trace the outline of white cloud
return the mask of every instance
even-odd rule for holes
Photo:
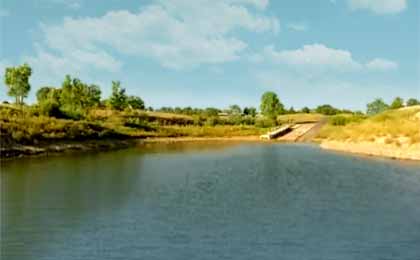
[[[305,24],[301,23],[290,23],[286,26],[290,29],[296,31],[305,31],[307,30],[307,26]]]
[[[366,67],[371,70],[393,70],[398,69],[398,65],[396,62],[385,59],[379,58],[377,58],[372,60],[366,64]]]
[[[76,9],[80,9],[82,5],[81,0],[43,0],[53,4],[57,4],[66,6],[68,8],[76,10]]]
[[[10,15],[10,12],[8,10],[1,8],[0,9],[0,17],[6,17]]]
[[[360,64],[352,58],[351,52],[344,50],[330,48],[322,44],[314,44],[310,45],[304,45],[303,48],[295,50],[285,50],[279,51],[275,50],[273,46],[267,46],[264,50],[264,56],[273,62],[277,63],[281,63],[309,68],[320,69],[352,70],[361,68]]]
[[[277,50],[272,46],[266,46],[261,53],[255,53],[248,56],[248,60],[255,63],[260,63],[267,61],[271,63],[288,65],[304,72],[315,72],[332,71],[343,72],[369,70],[376,71],[394,70],[399,68],[397,62],[381,58],[376,58],[371,60],[365,64],[354,59],[351,52],[346,50],[330,48],[322,44],[313,44],[309,45],[304,45],[302,48],[293,50]]]
[[[378,14],[389,14],[398,13],[406,9],[407,5],[407,1],[405,0],[348,0],[348,3],[351,9],[355,10],[362,9],[366,9]]]
[[[125,11],[111,11],[101,17],[85,18],[65,18],[62,24],[41,26],[45,39],[44,56],[46,51],[52,50],[58,54],[58,59],[70,60],[85,64],[92,64],[106,70],[116,70],[122,65],[111,56],[115,53],[140,57],[147,57],[155,60],[164,67],[177,69],[190,68],[203,64],[212,64],[223,63],[237,60],[247,47],[247,43],[234,35],[235,31],[242,30],[253,32],[263,32],[268,31],[275,32],[279,31],[279,23],[276,18],[268,17],[260,13],[267,5],[269,1],[245,0],[197,0],[192,2],[185,0],[158,0],[157,3],[145,7],[136,13]],[[252,6],[256,7],[254,11],[248,8]]]

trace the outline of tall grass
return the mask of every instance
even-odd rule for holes
[[[411,143],[420,143],[420,119],[417,114],[420,113],[420,108],[416,107],[410,109],[390,110],[372,117],[365,119],[360,119],[351,122],[352,119],[344,124],[337,124],[337,121],[332,121],[323,128],[319,134],[319,138],[334,140],[367,141],[373,141],[378,138],[384,137],[387,138],[396,142],[398,138],[403,137],[408,138]]]

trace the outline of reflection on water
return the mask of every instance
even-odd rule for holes
[[[60,157],[28,159],[1,163],[1,259],[246,259],[420,259],[420,164],[340,155],[323,151],[315,147],[303,145],[202,143],[154,145],[143,148],[106,153]]]

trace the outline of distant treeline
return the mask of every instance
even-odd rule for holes
[[[127,109],[132,110],[144,110],[171,113],[210,118],[215,122],[220,121],[225,117],[230,117],[234,122],[251,124],[256,121],[239,119],[242,117],[253,118],[259,116],[263,116],[268,119],[276,121],[277,115],[300,113],[317,113],[325,115],[349,114],[363,114],[363,111],[352,111],[344,109],[339,109],[327,104],[321,105],[312,109],[305,107],[296,111],[293,107],[285,108],[275,92],[266,92],[262,95],[259,110],[254,107],[246,107],[242,108],[237,105],[232,105],[226,109],[222,109],[211,107],[207,108],[177,107],[164,107],[157,109],[150,107],[146,108],[145,103],[140,97],[126,94],[126,90],[121,87],[120,81],[112,81],[112,91],[111,96],[106,99],[102,99],[100,86],[92,84],[87,84],[78,79],[67,75],[62,83],[61,87],[42,87],[36,92],[37,102],[35,106],[39,114],[59,118],[81,119],[85,117],[90,109],[95,108],[103,108],[122,111]],[[29,79],[32,74],[32,69],[27,63],[20,66],[6,68],[5,73],[5,83],[8,89],[8,95],[15,98],[16,104],[20,105],[24,105],[24,100],[28,95],[31,88],[29,83]],[[367,105],[367,109],[366,114],[371,115],[376,114],[388,109],[397,109],[406,106],[420,105],[420,103],[417,99],[411,98],[406,102],[398,96],[390,105],[386,104],[382,99],[377,99]]]

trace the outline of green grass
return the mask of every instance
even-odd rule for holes
[[[264,127],[259,127],[252,125],[207,125],[206,121],[197,123],[192,117],[166,113],[138,111],[122,111],[102,110],[98,109],[89,111],[83,120],[59,119],[52,117],[39,115],[35,107],[16,107],[12,105],[0,105],[0,129],[1,145],[4,146],[16,144],[35,144],[39,142],[47,142],[75,140],[105,139],[116,138],[120,139],[129,138],[164,137],[222,137],[247,136],[260,135],[268,130]]]

